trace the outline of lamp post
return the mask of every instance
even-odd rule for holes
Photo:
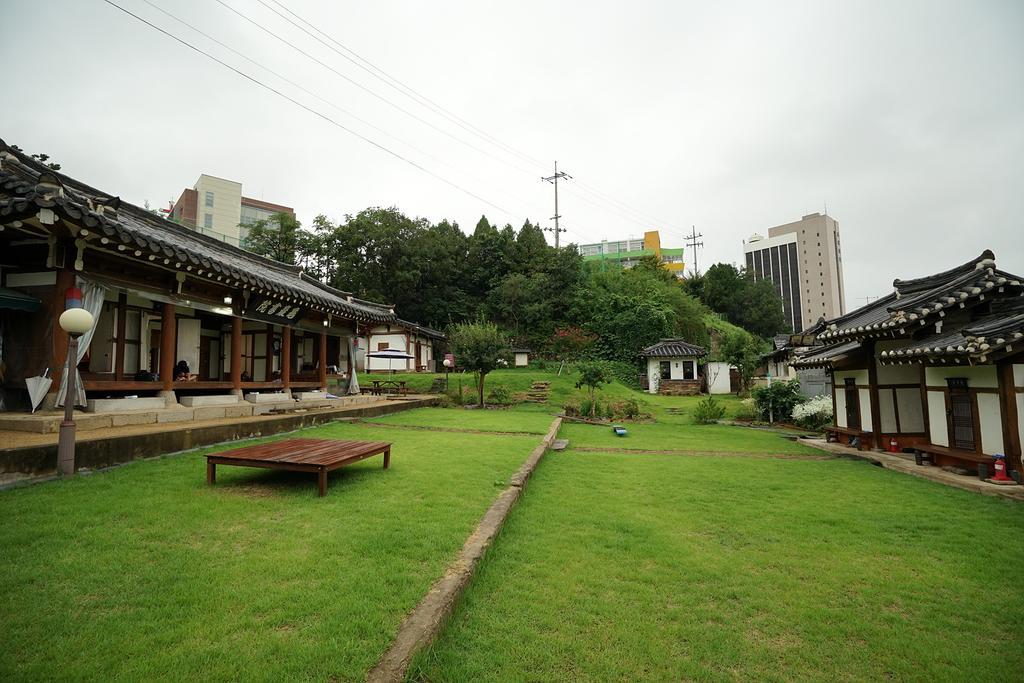
[[[67,379],[64,401],[65,414],[59,430],[58,453],[58,469],[61,475],[75,474],[75,424],[73,418],[73,412],[77,393],[76,376],[78,341],[79,336],[89,331],[93,324],[93,315],[83,308],[69,308],[59,316],[59,326],[69,334],[69,340],[65,372]]]
[[[445,358],[443,361],[443,365],[445,369],[445,381],[446,379],[445,388],[445,392],[447,393],[449,386],[449,372],[452,365],[452,360],[449,358]]]

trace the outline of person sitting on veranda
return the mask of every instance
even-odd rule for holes
[[[175,381],[186,381],[190,380],[190,368],[186,360],[179,360],[175,367],[174,374]]]

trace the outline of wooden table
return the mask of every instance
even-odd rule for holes
[[[372,380],[373,388],[371,392],[375,394],[390,393],[395,393],[403,396],[407,394],[406,380]]]
[[[389,469],[391,442],[375,442],[297,438],[255,445],[207,455],[207,484],[215,484],[217,465],[230,465],[318,473],[319,495],[324,496],[326,492],[328,472],[369,457],[384,453],[383,469]]]

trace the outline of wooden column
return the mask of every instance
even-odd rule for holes
[[[326,390],[327,386],[327,333],[325,330],[320,332],[319,341],[319,357],[318,380],[320,388]]]
[[[409,332],[405,332],[406,343],[406,347],[405,351],[407,355],[412,355],[411,350],[411,336]],[[406,371],[410,371],[410,359],[406,359]],[[416,368],[414,364],[413,369]]]
[[[161,325],[160,378],[163,391],[172,391],[173,387],[176,350],[176,308],[174,304],[166,303],[163,306]]]
[[[126,326],[127,302],[127,294],[123,292],[119,294],[117,312],[116,343],[116,350],[114,372],[115,380],[120,381],[124,380],[124,366]]]
[[[288,326],[282,326],[282,332],[281,355],[281,377],[283,388],[287,390],[290,386],[292,361],[291,356],[292,328]]]
[[[74,272],[66,268],[57,272],[52,301],[52,356],[50,368],[53,380],[49,392],[54,394],[58,391],[63,373],[66,367],[68,347],[68,336],[59,325],[58,320],[65,309],[65,300],[66,290],[75,286],[75,279]]]
[[[1021,447],[1019,425],[1020,417],[1017,410],[1016,391],[1013,374],[1013,364],[1008,362],[997,363],[997,372],[1003,435],[1003,447],[1006,458],[1007,468],[1021,470]]]
[[[875,342],[872,341],[868,343],[868,360],[869,364],[868,368],[870,407],[870,411],[872,423],[873,445],[875,449],[883,449],[882,429],[880,415],[880,406],[878,392],[877,365],[877,360],[875,357]]]
[[[242,353],[242,319],[238,316],[233,316],[232,320],[230,358],[230,379],[232,386],[232,390],[237,393],[241,393]]]
[[[265,374],[264,381],[271,381],[273,373],[273,340],[274,334],[273,325],[268,322],[267,326],[265,352]]]

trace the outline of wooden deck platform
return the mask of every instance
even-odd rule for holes
[[[215,484],[217,465],[228,465],[318,473],[319,495],[325,496],[327,488],[327,476],[329,472],[349,464],[380,454],[384,455],[383,466],[386,470],[390,465],[391,442],[375,442],[298,438],[255,445],[207,455],[207,484]]]

